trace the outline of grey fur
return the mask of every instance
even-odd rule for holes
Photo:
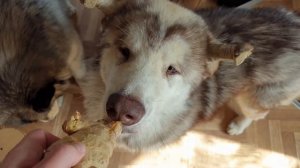
[[[209,27],[209,29],[216,38],[222,42],[227,43],[243,43],[247,42],[252,44],[255,48],[253,54],[239,67],[229,63],[223,63],[215,74],[203,83],[202,87],[205,87],[202,93],[203,110],[200,110],[206,115],[210,115],[216,108],[229,100],[233,96],[243,89],[248,88],[252,95],[257,101],[258,104],[264,108],[269,109],[280,105],[280,102],[289,98],[292,94],[300,89],[300,84],[298,83],[300,79],[300,19],[290,11],[270,9],[218,9],[210,11],[206,10],[198,11],[199,15],[204,18]]]
[[[47,119],[47,113],[51,107],[51,100],[55,92],[54,84],[59,80],[58,76],[66,69],[68,69],[68,65],[67,61],[70,57],[70,48],[72,41],[76,40],[77,36],[70,18],[73,12],[65,0],[2,0],[0,3],[0,92],[0,124],[20,124],[24,121],[31,121]]]

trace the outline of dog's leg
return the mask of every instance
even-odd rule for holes
[[[249,95],[246,93],[242,93],[234,98],[230,103],[229,101],[229,105],[238,115],[237,117],[232,120],[227,129],[227,133],[231,135],[237,135],[242,134],[247,127],[249,127],[252,122],[252,121],[262,119],[268,114],[268,110],[264,109],[263,109],[259,107],[253,103],[251,103],[251,99]]]
[[[234,120],[230,123],[227,129],[227,133],[230,135],[239,135],[243,133],[246,128],[250,126],[253,120],[242,115],[238,115]]]
[[[71,45],[70,53],[69,58],[67,62],[70,69],[72,73],[72,74],[76,80],[82,79],[85,75],[86,71],[86,68],[83,59],[84,54],[83,53],[83,49],[82,44],[79,39],[79,38],[75,37]]]

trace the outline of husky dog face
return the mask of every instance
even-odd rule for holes
[[[190,118],[197,118],[197,113],[190,113],[189,108],[191,93],[200,83],[205,78],[206,66],[205,62],[206,58],[208,34],[206,27],[201,19],[193,13],[168,1],[156,0],[151,1],[129,1],[118,10],[107,16],[103,24],[104,28],[103,34],[100,38],[100,61],[96,60],[95,68],[88,73],[90,77],[87,78],[88,83],[82,85],[86,98],[86,107],[92,118],[97,114],[99,118],[109,118],[113,120],[121,120],[124,125],[122,136],[120,138],[120,143],[134,150],[159,146],[171,141],[183,134],[186,129],[190,128],[194,121]]]
[[[53,98],[56,94],[56,87],[59,82],[69,79],[72,75],[72,71],[78,78],[81,74],[80,60],[81,54],[81,45],[70,18],[71,14],[71,10],[68,6],[68,2],[64,1],[58,1],[30,0],[26,1],[18,0],[12,0],[10,1],[0,1],[0,8],[0,80],[0,124],[19,124],[25,121],[45,120],[49,119],[47,115],[52,106]],[[78,68],[75,73],[75,67]]]

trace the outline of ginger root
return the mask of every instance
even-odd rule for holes
[[[212,57],[212,59],[220,59],[230,61],[234,61],[236,65],[237,66],[243,63],[248,57],[252,55],[254,48],[251,44],[247,43],[238,45],[239,44],[228,44],[223,43],[219,44],[213,44],[209,45],[208,51]]]
[[[81,120],[81,117],[79,113],[74,114],[70,120],[65,122],[63,126],[63,130],[70,135],[58,141],[57,143],[63,143],[67,142],[69,143],[76,142],[80,142],[85,144],[87,151],[85,156],[79,164],[74,167],[77,168],[105,168],[108,166],[110,157],[111,157],[115,146],[117,137],[121,134],[122,126],[120,122],[106,123],[101,121],[93,123],[89,123]]]
[[[63,131],[68,134],[70,135],[74,133],[83,128],[87,127],[91,125],[91,123],[84,120],[82,120],[81,114],[78,112],[75,113],[75,114],[71,116],[71,118],[67,121],[65,121],[62,127]]]

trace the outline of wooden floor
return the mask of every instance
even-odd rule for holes
[[[266,119],[254,123],[247,129],[245,133],[239,136],[229,136],[223,132],[229,121],[234,117],[234,113],[226,107],[221,108],[216,116],[210,121],[201,121],[179,141],[173,145],[158,151],[133,154],[120,150],[116,150],[111,160],[110,168],[126,168],[146,168],[150,167],[169,168],[180,168],[189,167],[194,168],[203,167],[207,168],[214,167],[234,168],[253,167],[276,167],[280,168],[291,167],[299,167],[299,164],[293,159],[300,159],[300,111],[291,106],[274,109]],[[88,55],[95,54],[93,45],[98,33],[101,28],[99,17],[103,17],[98,10],[87,10],[82,7],[77,6],[79,10],[78,21],[82,38],[86,46]],[[43,128],[59,136],[64,136],[61,130],[61,123],[69,115],[77,110],[83,112],[82,102],[83,98],[78,94],[66,94],[61,111],[55,120],[47,123],[32,124],[22,128],[25,131],[29,131],[35,128]],[[300,9],[300,0],[266,0],[258,6],[280,6],[282,5],[294,10]],[[202,5],[198,6],[204,6],[208,1],[210,8],[213,1],[204,0]],[[292,157],[293,158],[285,157],[284,155]]]
[[[169,146],[158,151],[145,152],[133,154],[120,149],[116,149],[111,159],[109,168],[151,168],[155,167],[160,168],[225,168],[246,168],[251,167],[255,168],[259,167],[278,168],[293,168],[300,167],[300,111],[292,106],[286,106],[273,110],[265,120],[255,122],[248,128],[244,134],[237,136],[229,136],[224,131],[228,123],[235,115],[228,107],[222,107],[211,121],[201,121],[191,130],[177,142]],[[61,130],[62,122],[69,116],[77,111],[83,112],[82,102],[83,98],[78,94],[74,95],[68,94],[65,96],[63,105],[59,114],[55,120],[48,123],[40,123],[30,124],[20,129],[27,132],[36,128],[41,128],[47,130],[60,137],[66,136]]]

